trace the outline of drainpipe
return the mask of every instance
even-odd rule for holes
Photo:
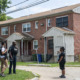
[[[46,63],[47,59],[46,57],[47,53],[47,38],[45,36],[44,41],[44,60]],[[46,33],[47,31],[47,17],[46,19]]]
[[[47,38],[45,36],[44,41],[44,61],[46,62],[47,61],[46,57],[47,53]]]
[[[66,52],[67,54],[66,49],[66,44],[65,39],[66,41],[65,36],[64,34],[63,40],[64,38],[64,42],[65,54],[65,59],[67,62],[66,57],[67,57]]]
[[[10,25],[9,27],[9,37],[10,35]]]
[[[21,59],[23,62],[23,38],[21,41]]]
[[[47,30],[47,23],[48,25],[47,21],[47,17],[46,20],[46,32]]]

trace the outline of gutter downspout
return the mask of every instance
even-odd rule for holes
[[[47,17],[46,19],[46,33],[47,31]]]
[[[47,59],[46,55],[47,53],[47,39],[48,38],[44,37],[44,60],[46,63]],[[47,17],[46,19],[46,33],[47,31]]]
[[[9,37],[10,35],[10,25],[9,27]]]
[[[21,39],[21,61],[23,61],[23,39]]]

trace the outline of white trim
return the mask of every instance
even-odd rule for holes
[[[37,41],[38,43],[38,40],[33,40],[33,49],[36,50],[34,47],[34,41]]]
[[[37,28],[36,26],[36,22],[37,22],[39,21],[35,21],[35,29],[38,29],[39,25],[38,26]]]
[[[69,15],[64,15],[66,16],[60,16],[55,18],[67,17]]]
[[[2,34],[2,28],[7,28],[9,27],[1,27],[1,35],[9,35],[7,34]],[[9,28],[8,30],[9,33]]]
[[[78,6],[78,7],[73,9],[73,12],[79,14],[80,14],[80,6]]]
[[[30,24],[30,28],[31,27],[31,23],[29,22],[27,23],[23,23],[22,26],[22,32],[32,32],[30,31],[23,31],[23,25],[26,24]]]

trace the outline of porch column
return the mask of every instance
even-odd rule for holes
[[[23,38],[21,41],[21,59],[23,62]]]
[[[54,53],[55,55],[54,48],[55,48],[54,45],[54,36],[52,37],[53,39],[53,53],[52,57],[53,61],[52,62],[56,61],[55,60],[54,57],[55,59]]]
[[[47,38],[45,36],[44,41],[44,59],[45,63],[47,60],[46,60],[47,48]]]

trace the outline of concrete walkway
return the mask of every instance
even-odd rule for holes
[[[61,74],[61,72],[59,68],[57,67],[51,68],[53,67],[34,67],[30,66],[32,67],[28,66],[27,67],[25,66],[17,66],[17,70],[18,69],[29,71],[33,71],[31,72],[36,73],[40,75],[40,79],[38,80],[80,80],[80,67],[67,67],[66,70],[66,79],[62,79],[57,76],[60,76]]]

